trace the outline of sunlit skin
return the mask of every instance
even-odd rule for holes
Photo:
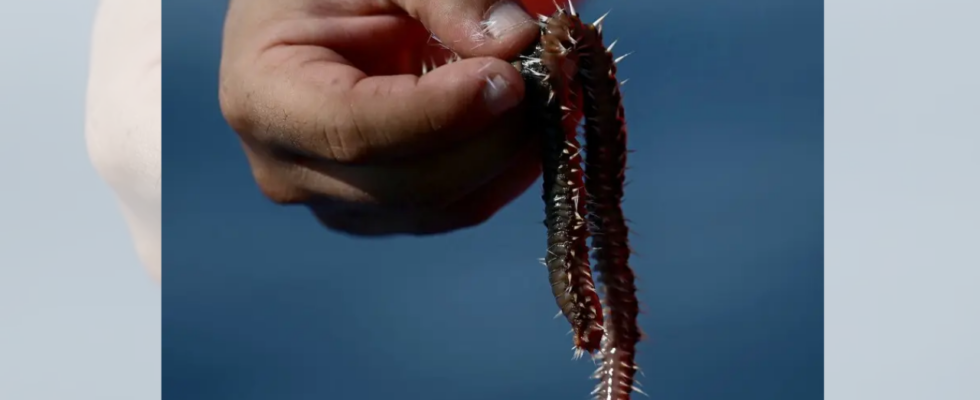
[[[86,103],[86,137],[90,159],[97,170],[114,191],[130,231],[140,260],[153,278],[159,280],[161,276],[161,87],[161,0],[102,0],[93,26],[88,87]]]
[[[525,1],[529,18],[511,29],[479,24],[498,1],[392,0],[361,1],[285,0],[233,0],[226,19],[219,94],[223,113],[231,126],[240,135],[259,189],[270,199],[281,204],[301,204],[309,207],[326,227],[354,235],[424,234],[443,233],[480,224],[526,190],[541,173],[537,146],[513,106],[523,97],[523,83],[517,70],[507,63],[537,38],[539,28],[533,18],[556,10],[552,0]],[[510,89],[504,97],[513,104],[502,113],[483,102],[488,84]],[[424,63],[444,61],[446,54],[439,42],[465,58],[420,76]]]

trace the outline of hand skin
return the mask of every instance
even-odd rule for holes
[[[159,282],[161,278],[161,40],[161,0],[104,0],[100,3],[93,29],[86,111],[86,136],[90,160],[103,178],[115,192],[130,230],[139,258],[152,277]]]
[[[494,0],[232,0],[226,17],[219,94],[222,111],[230,126],[238,133],[260,190],[275,203],[307,205],[324,226],[353,235],[438,234],[481,224],[522,193],[540,176],[538,144],[523,122],[518,104],[524,96],[524,86],[518,71],[508,63],[537,37],[536,14],[551,14],[555,8],[553,0],[524,1],[529,16],[511,3]],[[438,42],[459,54],[463,60],[439,67],[420,77],[424,60],[444,60],[447,54]],[[499,10],[511,10],[511,17],[499,17]],[[498,22],[481,24],[485,17]]]

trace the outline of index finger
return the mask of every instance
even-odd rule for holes
[[[257,139],[300,155],[312,156],[350,164],[389,162],[411,155],[416,156],[470,139],[481,132],[505,111],[517,105],[524,96],[523,81],[518,71],[509,63],[493,58],[471,58],[444,65],[421,77],[410,75],[369,76],[348,63],[338,54],[326,49],[299,48],[287,51],[304,53],[279,56],[293,59],[291,65],[249,81],[249,93],[237,96],[249,103],[239,111],[250,119],[252,128],[238,129],[262,136]]]

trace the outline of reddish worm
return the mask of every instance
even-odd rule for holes
[[[560,9],[551,16],[540,17],[541,36],[513,65],[520,70],[526,85],[525,104],[528,118],[542,138],[543,196],[548,248],[543,261],[548,270],[552,291],[560,310],[572,327],[575,358],[589,353],[600,363],[592,378],[600,380],[592,394],[596,400],[629,400],[632,392],[644,393],[636,387],[635,345],[643,336],[637,324],[638,307],[634,274],[629,265],[629,231],[621,208],[627,155],[627,134],[619,82],[616,76],[616,65],[625,55],[615,60],[611,51],[615,43],[605,47],[601,32],[602,16],[592,24],[583,23],[570,3],[568,10]],[[590,237],[591,255],[604,298],[600,301],[590,266]],[[580,145],[578,127],[584,118],[585,145]],[[446,62],[459,59],[454,53]]]
[[[544,138],[543,155],[545,222],[548,232],[548,249],[544,262],[549,271],[553,293],[561,311],[572,326],[576,355],[591,353],[601,362],[593,377],[600,380],[592,395],[601,400],[628,400],[632,391],[643,392],[635,387],[635,347],[642,335],[637,324],[638,306],[633,272],[629,265],[629,232],[621,207],[626,166],[627,144],[624,109],[611,48],[603,45],[600,23],[584,24],[570,7],[568,11],[560,10],[550,17],[543,17],[541,39],[518,63],[527,84],[529,115]],[[587,240],[591,236],[592,257],[604,295],[605,308],[598,309],[598,298],[589,265]],[[579,145],[577,127],[584,116],[585,148]],[[581,157],[585,153],[584,174]]]

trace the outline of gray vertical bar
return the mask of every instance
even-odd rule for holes
[[[160,285],[155,278],[160,267],[160,19],[160,0],[62,0],[50,2],[16,1],[0,3],[0,158],[0,394],[3,400],[124,400],[152,400],[161,398],[160,372],[161,314]]]

